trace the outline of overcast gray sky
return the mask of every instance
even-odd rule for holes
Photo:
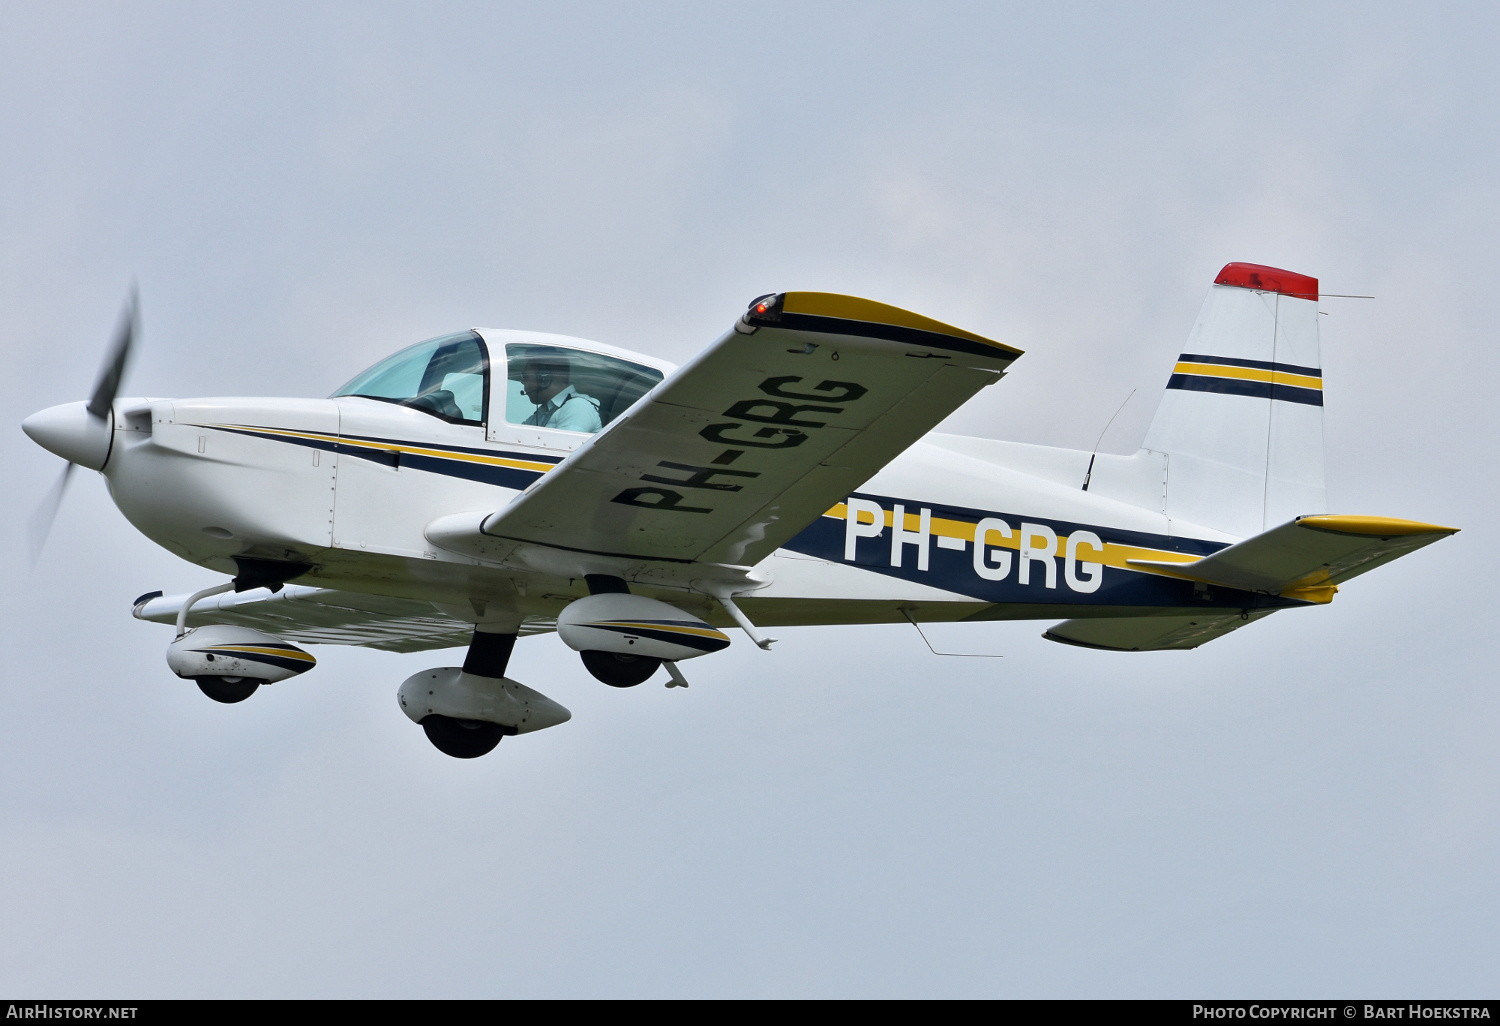
[[[5,667],[0,692],[0,992],[43,996],[1492,996],[1500,963],[1500,786],[1494,465],[1500,130],[1492,5],[582,4],[7,4],[0,8],[0,387],[12,427],[2,432]],[[935,641],[1004,660],[935,659],[908,627],[792,629],[769,656],[744,643],[693,666],[691,691],[599,686],[553,636],[521,642],[510,674],[573,708],[574,720],[466,763],[440,756],[395,705],[401,679],[457,657],[318,648],[318,670],[236,707],[215,706],[164,666],[170,629],[130,619],[137,593],[194,589],[216,580],[135,534],[93,474],[80,473],[39,566],[26,570],[24,522],[62,466],[18,431],[26,413],[86,396],[130,279],[140,279],[146,330],[126,394],[320,396],[401,344],[473,324],[567,332],[681,361],[714,339],[754,295],[784,289],[847,291],[914,309],[1027,349],[1010,376],[951,419],[951,430],[1086,448],[1133,389],[1103,448],[1134,450],[1213,274],[1234,259],[1316,274],[1325,291],[1379,296],[1322,304],[1331,508],[1452,524],[1465,532],[1351,583],[1330,607],[1280,615],[1189,654],[1106,655],[1043,642],[1044,622],[934,627]]]

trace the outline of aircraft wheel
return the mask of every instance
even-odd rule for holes
[[[455,718],[431,713],[422,719],[421,724],[430,742],[443,753],[455,758],[470,759],[485,755],[497,746],[505,733],[505,728],[497,724],[481,721]]]
[[[215,701],[226,704],[233,704],[243,701],[252,695],[263,682],[256,678],[237,677],[206,676],[195,678],[197,685],[206,696]]]
[[[661,659],[591,650],[580,652],[584,665],[595,678],[610,686],[620,688],[633,687],[649,679],[661,665]]]

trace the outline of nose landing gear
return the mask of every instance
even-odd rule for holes
[[[423,718],[421,725],[430,742],[443,753],[455,758],[472,759],[486,754],[495,748],[506,734],[506,729],[498,724],[475,720],[456,718],[433,713]]]
[[[398,702],[408,718],[421,725],[430,742],[442,753],[460,759],[473,759],[492,751],[504,736],[534,731],[569,720],[572,713],[543,695],[504,676],[517,635],[494,633],[476,629],[463,667],[447,667],[424,670],[408,678],[398,689]]]

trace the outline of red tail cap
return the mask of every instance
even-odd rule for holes
[[[1248,263],[1235,262],[1226,265],[1215,280],[1216,284],[1274,292],[1298,298],[1318,300],[1318,278],[1267,266]]]

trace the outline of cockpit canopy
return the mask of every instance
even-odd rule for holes
[[[476,333],[469,331],[439,337],[415,344],[377,363],[335,392],[334,396],[362,397],[406,405],[454,423],[483,424],[488,403],[488,356],[483,342]]]
[[[664,378],[660,369],[584,349],[537,342],[505,343],[506,373],[503,410],[494,410],[509,424],[585,433],[598,432]],[[406,348],[373,366],[336,391],[333,396],[361,397],[407,406],[451,423],[484,426],[491,416],[490,350],[478,332],[468,331],[433,338]]]
[[[514,343],[506,344],[507,370],[505,417],[507,423],[594,432],[605,426],[663,379],[659,370],[601,354],[551,345]]]

